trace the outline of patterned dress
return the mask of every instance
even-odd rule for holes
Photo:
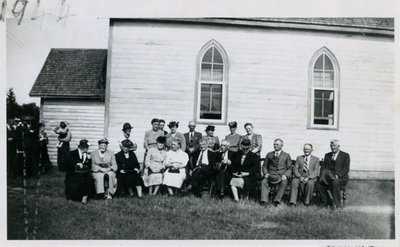
[[[146,163],[145,174],[146,172],[148,178],[143,180],[146,180],[147,186],[161,185],[163,182],[163,172],[165,168],[164,164],[167,154],[168,153],[164,150],[160,150],[157,148],[151,148],[148,152],[146,159]]]

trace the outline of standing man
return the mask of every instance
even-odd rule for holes
[[[196,125],[194,121],[190,121],[188,124],[189,132],[184,134],[185,139],[186,143],[186,153],[188,153],[189,157],[190,170],[191,169],[195,168],[194,167],[193,159],[194,153],[198,151],[199,149],[199,141],[201,140],[202,136],[203,135],[199,132],[197,132],[195,131]]]
[[[237,123],[238,122],[234,121],[228,124],[230,130],[230,134],[226,136],[225,135],[225,140],[226,140],[230,143],[229,150],[233,152],[237,152],[239,149],[239,144],[241,137],[240,135],[236,133],[237,127]]]
[[[261,205],[268,203],[268,199],[270,190],[270,184],[274,184],[277,188],[277,192],[273,202],[275,206],[279,205],[286,188],[288,180],[292,173],[292,161],[290,155],[282,150],[283,145],[283,141],[280,139],[276,139],[274,142],[274,151],[268,153],[263,164],[262,169],[264,176],[261,187]]]
[[[350,158],[349,154],[340,150],[340,141],[335,139],[330,142],[330,145],[332,152],[325,154],[323,167],[322,167],[319,181],[316,185],[316,188],[320,195],[324,206],[328,205],[328,195],[327,190],[329,189],[332,193],[332,205],[334,209],[340,206],[340,197],[341,199],[340,188],[346,186],[349,178]]]
[[[217,174],[216,179],[216,187],[218,195],[222,198],[225,195],[226,181],[230,181],[232,176],[231,175],[231,167],[233,157],[235,153],[230,150],[229,151],[230,145],[229,141],[225,140],[221,140],[221,148],[219,153],[218,151],[218,155],[216,165]]]
[[[8,177],[14,177],[14,172],[16,164],[16,146],[15,133],[15,129],[13,128],[14,122],[15,121],[11,118],[12,119],[8,119],[7,126],[7,173]]]
[[[159,136],[164,136],[164,132],[163,131],[159,129],[159,119],[155,118],[151,120],[152,129],[149,130],[145,132],[144,141],[144,146],[145,152],[143,164],[145,162],[147,153],[149,149],[157,146],[157,141],[156,141]]]
[[[315,156],[311,155],[313,148],[312,144],[306,143],[303,148],[304,155],[298,156],[296,160],[295,166],[293,171],[294,175],[294,178],[292,182],[291,194],[290,201],[290,205],[297,205],[298,191],[302,201],[304,205],[308,206],[312,197],[314,189],[314,185],[317,180],[317,176],[319,175],[319,158]]]
[[[247,134],[242,137],[242,139],[246,138],[250,140],[251,144],[251,148],[250,151],[256,154],[260,157],[260,155],[262,148],[262,136],[259,134],[254,133],[254,129],[252,124],[250,123],[246,123],[244,126],[245,129]]]

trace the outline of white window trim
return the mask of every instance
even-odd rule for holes
[[[309,70],[309,95],[308,100],[309,98],[308,107],[308,115],[307,128],[310,129],[333,130],[339,130],[339,115],[340,99],[339,95],[340,89],[340,71],[339,64],[336,58],[330,50],[325,47],[320,48],[313,56],[310,61]],[[334,121],[333,125],[328,125],[314,124],[314,98],[315,100],[314,94],[315,90],[329,90],[334,91]],[[320,55],[325,54],[331,61],[333,65],[334,69],[334,88],[322,87],[313,87],[313,82],[314,78],[313,76],[315,63]]]
[[[194,119],[197,124],[215,124],[226,125],[227,121],[228,91],[228,58],[226,53],[222,46],[215,40],[211,40],[204,45],[200,50],[197,57],[196,74],[196,81],[195,85],[196,85],[195,93],[196,97],[195,102]],[[221,120],[205,119],[200,119],[200,115],[201,87],[202,84],[209,84],[222,85],[222,91],[221,114]],[[208,49],[213,46],[219,51],[222,57],[223,61],[223,81],[201,81],[201,69],[202,59],[205,53]]]

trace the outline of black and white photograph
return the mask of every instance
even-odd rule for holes
[[[245,16],[231,13],[188,15],[176,10],[172,16],[152,5],[141,6],[151,14],[133,14],[125,9],[142,7],[128,1],[28,0],[1,0],[0,23],[4,26],[6,83],[4,162],[5,193],[4,212],[5,244],[34,244],[41,239],[65,245],[74,244],[71,240],[86,240],[83,244],[104,245],[92,240],[114,240],[106,245],[137,245],[139,240],[169,240],[168,245],[177,240],[194,240],[193,245],[208,244],[203,240],[223,240],[212,244],[226,244],[233,240],[258,240],[250,242],[236,241],[232,245],[273,245],[366,246],[396,246],[395,185],[399,148],[398,138],[399,90],[396,80],[399,72],[397,34],[398,18],[393,14],[342,15],[338,13],[303,15],[258,14]],[[190,5],[179,5],[181,12]]]

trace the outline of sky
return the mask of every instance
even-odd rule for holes
[[[33,1],[29,1],[33,4],[27,8],[23,19],[18,26],[19,19],[11,18],[7,19],[6,24],[7,82],[7,90],[13,87],[18,104],[34,102],[39,106],[40,98],[36,97],[30,97],[29,93],[49,53],[51,48],[107,48],[108,44],[108,19],[93,16],[74,13],[73,9],[81,5],[75,1],[74,8],[70,7],[68,17],[58,20],[58,16],[61,9],[61,1],[42,1],[38,12]],[[65,3],[64,12],[67,13],[69,1]],[[37,14],[42,15],[34,20],[30,18],[37,16]],[[12,4],[7,4],[11,10]]]

